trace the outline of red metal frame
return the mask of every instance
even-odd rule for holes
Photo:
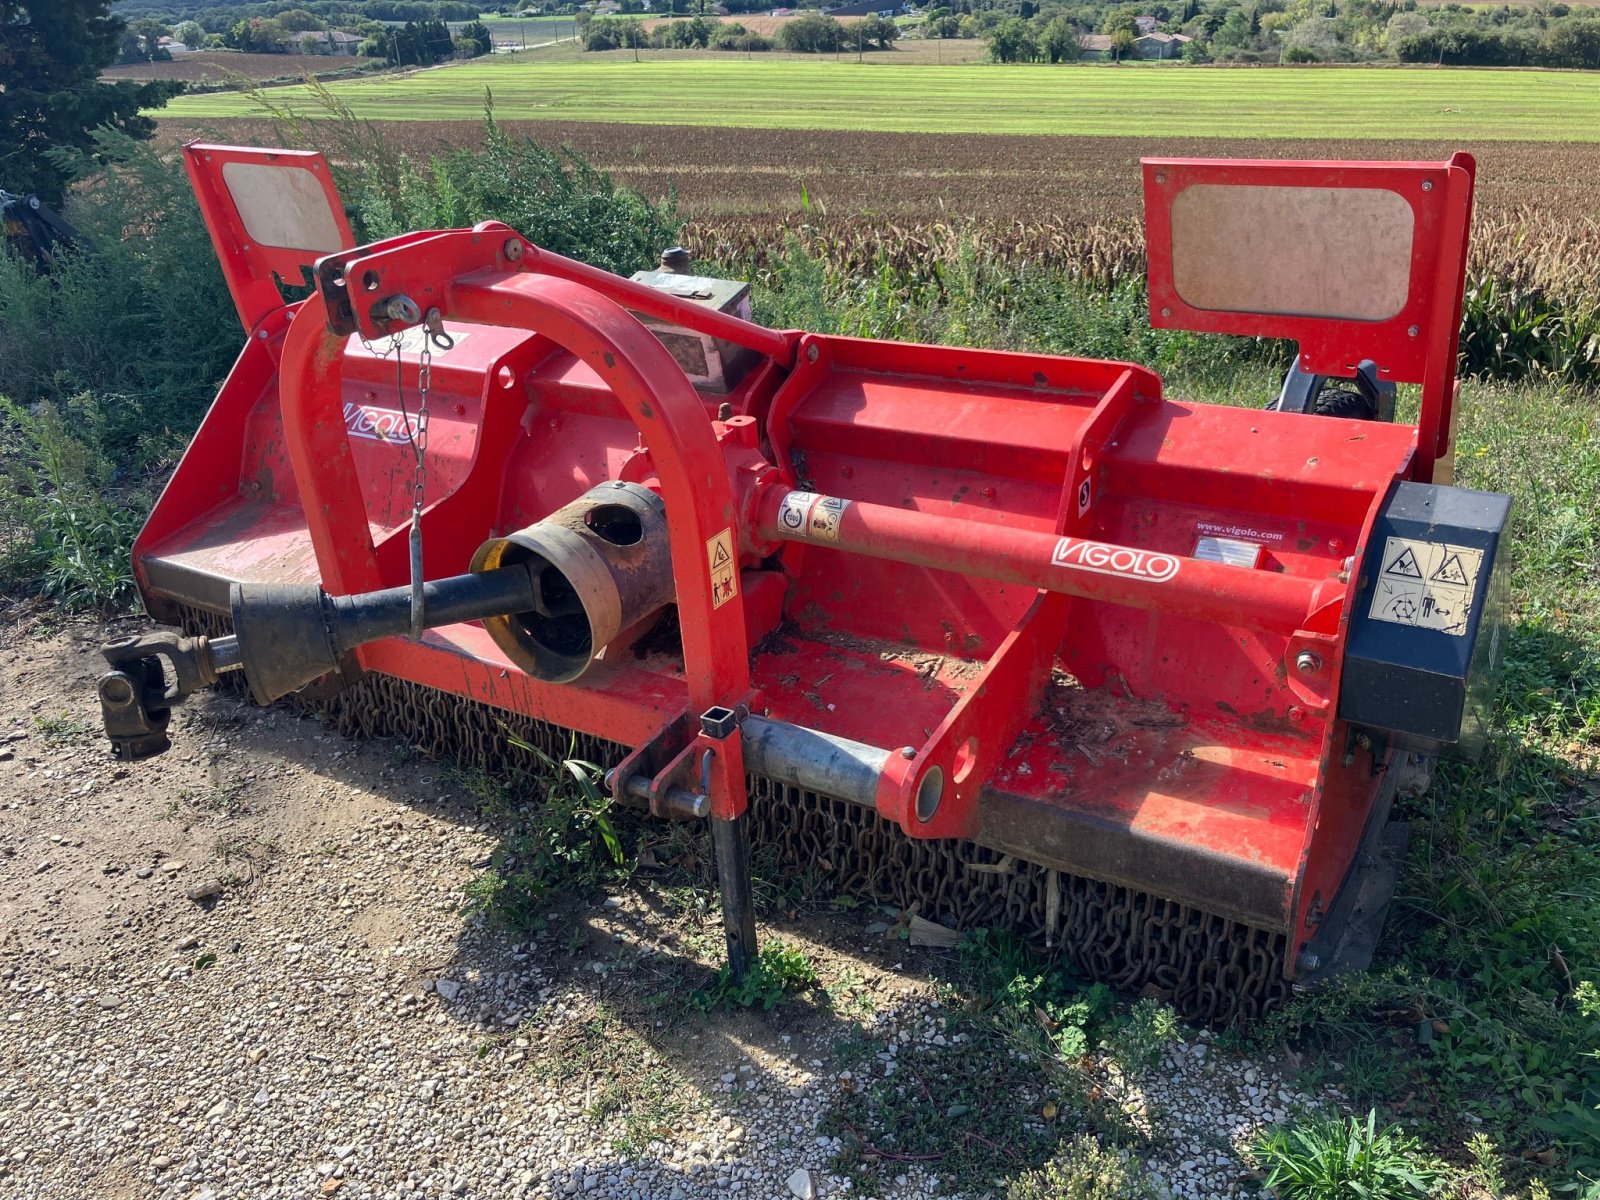
[[[1333,713],[1351,584],[1347,569],[1396,479],[1426,477],[1434,454],[1417,455],[1418,429],[1192,404],[1164,396],[1159,377],[1133,364],[878,342],[768,330],[544,252],[501,225],[410,235],[321,259],[322,292],[264,313],[269,256],[237,250],[237,226],[216,196],[225,151],[195,145],[187,153],[206,216],[256,333],[134,549],[147,600],[214,608],[229,579],[314,580],[338,594],[404,583],[410,447],[372,431],[401,428],[419,380],[414,359],[396,368],[359,344],[393,333],[385,302],[400,294],[437,313],[457,343],[433,358],[426,574],[459,573],[480,541],[538,520],[601,481],[620,478],[656,487],[665,501],[682,644],[661,651],[642,628],[626,631],[576,683],[550,685],[520,674],[476,624],[364,646],[358,665],[639,748],[625,769],[652,777],[652,795],[698,778],[708,753],[713,814],[734,817],[746,807],[741,740],[696,734],[691,718],[716,705],[750,711],[891,750],[876,808],[914,838],[963,837],[1288,933],[1300,945],[1345,872],[1378,785],[1368,753],[1344,754],[1348,730]],[[1387,376],[1423,382],[1422,444],[1442,450],[1460,277],[1457,245],[1470,209],[1470,159],[1444,165],[1150,163],[1151,274],[1156,323],[1299,338],[1312,370],[1382,353]],[[1177,311],[1161,224],[1173,193],[1192,181],[1283,179],[1412,188],[1431,178],[1405,312],[1428,336],[1395,325]],[[753,348],[762,360],[728,396],[700,396],[635,312]],[[1240,537],[1261,547],[1255,570],[1195,558],[1200,536]],[[735,595],[713,594],[707,548],[726,531],[740,558]],[[808,514],[833,497],[828,519],[787,521],[792,504]],[[1305,649],[1326,665],[1308,673],[1295,665]]]

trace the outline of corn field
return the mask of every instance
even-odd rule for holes
[[[969,280],[973,262],[989,281],[1055,275],[1085,287],[1111,287],[1143,278],[1141,156],[1439,160],[1462,148],[1479,157],[1478,186],[1462,338],[1464,369],[1506,378],[1542,377],[1600,385],[1600,235],[1600,145],[1498,142],[1474,146],[1414,142],[1022,137],[549,122],[506,122],[502,128],[549,145],[562,144],[652,199],[670,197],[684,221],[682,239],[697,259],[758,278],[798,247],[838,276],[870,279],[922,304]],[[481,122],[391,122],[369,126],[388,151],[420,158],[482,141]],[[192,126],[162,125],[165,136],[268,143],[283,132],[267,120],[227,120]]]

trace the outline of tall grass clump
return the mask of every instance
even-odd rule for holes
[[[657,202],[617,182],[570,149],[549,147],[505,132],[495,121],[492,97],[486,90],[482,146],[441,149],[426,155],[399,148],[378,125],[355,116],[346,104],[323,85],[311,85],[322,115],[308,120],[258,90],[256,100],[288,142],[322,150],[331,161],[359,241],[371,241],[421,229],[462,228],[487,220],[503,221],[540,247],[625,276],[655,264],[662,249],[676,242],[680,227],[671,195]]]
[[[97,137],[97,158],[83,156],[71,163],[79,177],[66,213],[87,240],[44,275],[16,256],[0,252],[0,394],[27,408],[46,400],[60,406],[86,393],[99,398],[97,424],[78,428],[126,475],[168,466],[187,441],[240,347],[243,333],[181,165],[148,145],[108,131]]]
[[[97,139],[97,158],[82,157],[70,163],[80,177],[67,212],[85,240],[43,276],[21,258],[0,250],[0,592],[36,595],[71,608],[117,609],[133,600],[130,546],[163,476],[186,444],[238,349],[243,334],[181,166],[148,146],[107,130]]]
[[[9,448],[0,463],[0,587],[23,587],[67,608],[109,611],[124,606],[134,597],[129,551],[150,498],[147,492],[117,488],[117,469],[98,446],[104,435],[104,411],[86,392],[58,407],[50,400],[39,401],[30,411],[0,397],[0,443]]]

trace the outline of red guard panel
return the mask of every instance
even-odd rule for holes
[[[185,166],[245,330],[253,333],[264,318],[284,304],[274,277],[294,287],[303,284],[304,274],[322,255],[354,247],[354,239],[326,159],[318,152],[236,147],[195,142],[183,147]]]
[[[1417,478],[1431,480],[1433,462],[1447,451],[1475,169],[1473,157],[1460,152],[1445,162],[1334,162],[1245,160],[1143,159],[1150,313],[1152,326],[1297,341],[1301,368],[1307,372],[1350,377],[1361,359],[1373,359],[1385,381],[1423,384]],[[1362,312],[1336,314],[1251,304],[1265,292],[1293,293],[1295,278],[1315,281],[1334,276],[1348,278],[1354,308],[1391,290],[1396,304],[1374,304]],[[1213,235],[1235,223],[1241,235],[1229,244],[1185,236],[1185,223],[1214,196],[1227,199],[1212,209],[1206,232]],[[1408,216],[1403,226],[1391,227],[1384,217],[1397,211]],[[1410,258],[1397,260],[1393,251],[1408,242]]]

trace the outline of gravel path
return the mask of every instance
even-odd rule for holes
[[[818,1129],[840,1091],[893,1071],[908,1046],[950,1044],[929,967],[935,956],[866,932],[870,909],[784,926],[782,936],[805,949],[836,996],[845,978],[859,1005],[786,1005],[771,1013],[690,1013],[666,1001],[684,968],[716,961],[716,911],[670,915],[648,891],[596,897],[530,941],[464,916],[464,888],[486,863],[495,839],[442,768],[408,761],[389,744],[349,744],[286,712],[252,710],[222,696],[194,701],[175,718],[175,750],[150,764],[117,765],[99,743],[92,687],[101,628],[82,624],[51,631],[36,623],[0,628],[0,856],[0,1197],[22,1197],[550,1197],[569,1195],[670,1200],[732,1195],[783,1199],[860,1191],[829,1171],[840,1144]],[[1238,1150],[1257,1128],[1305,1101],[1276,1067],[1223,1054],[1207,1036],[1188,1031],[1157,1072],[1124,1086],[1130,1118],[1156,1134],[1151,1164],[1176,1197],[1229,1196],[1254,1192]],[[947,1193],[934,1162],[882,1177],[884,1195],[905,1198]],[[847,1042],[866,1065],[842,1065]]]

